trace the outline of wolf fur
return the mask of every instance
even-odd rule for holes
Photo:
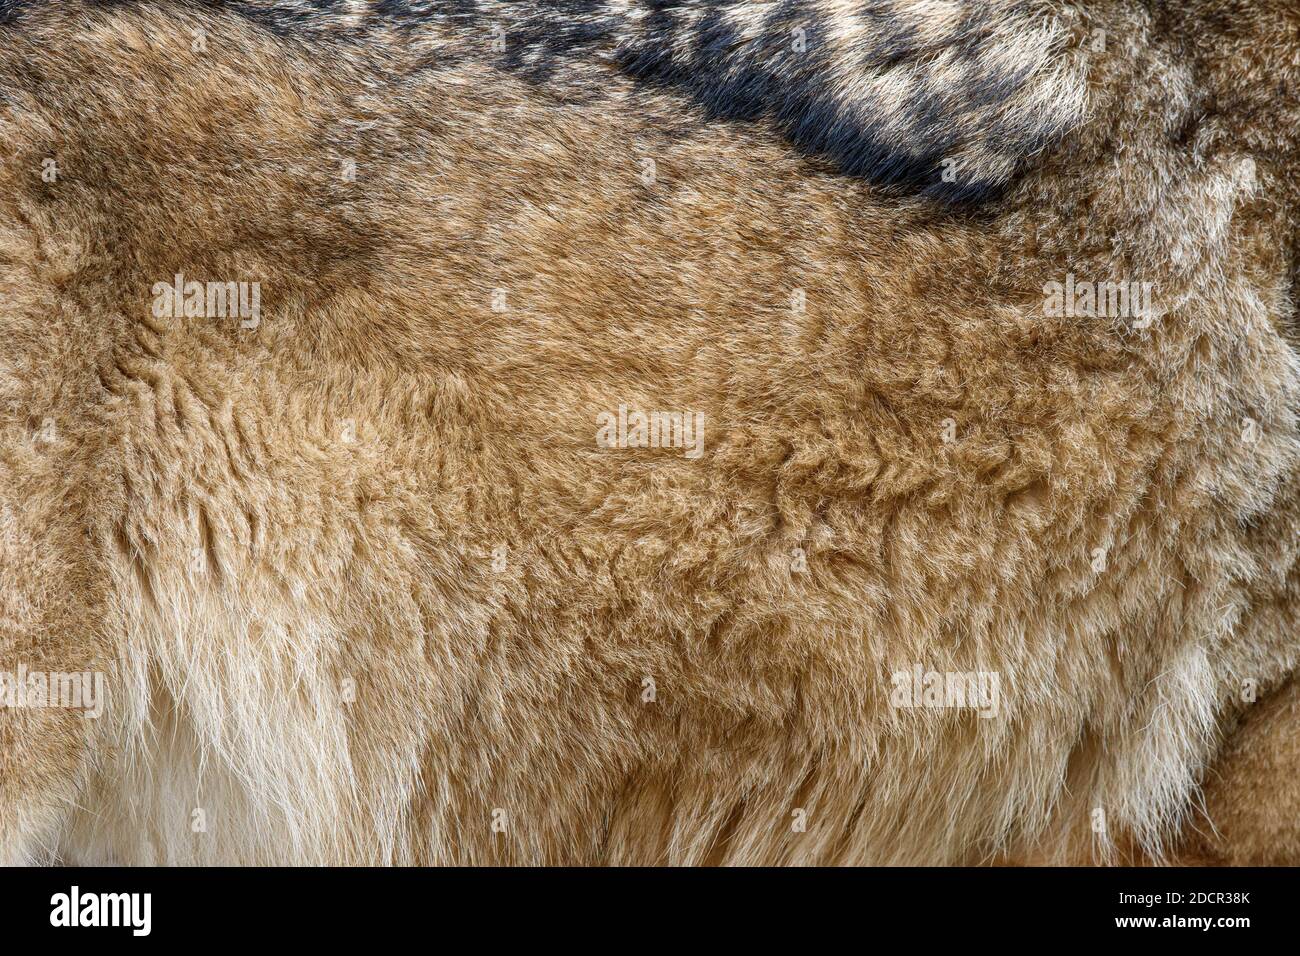
[[[1202,819],[1202,784],[1215,758],[1253,773],[1225,740],[1297,667],[1300,370],[1295,350],[1300,13],[1283,2],[707,3],[71,3],[0,3],[0,669],[106,673],[109,700],[97,721],[69,708],[0,708],[0,862],[753,864],[1065,862],[1176,858]],[[913,669],[998,675],[999,712],[891,705],[891,674]],[[703,451],[601,444],[597,421],[618,409],[703,415]],[[1142,315],[1048,314],[1043,290],[1073,274],[1085,282],[1148,282],[1156,304]],[[152,307],[173,277],[260,284],[258,320]],[[1286,821],[1240,822],[1238,857]],[[1251,754],[1288,734],[1284,708],[1270,712]]]

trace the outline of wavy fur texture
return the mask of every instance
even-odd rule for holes
[[[1176,858],[1198,821],[1202,780],[1222,749],[1233,790],[1204,804],[1232,816],[1238,862],[1269,828],[1297,847],[1285,800],[1255,819],[1237,810],[1268,789],[1268,749],[1289,734],[1285,706],[1253,719],[1252,708],[1296,671],[1300,604],[1300,372],[1295,347],[1300,18],[1284,3],[580,3],[74,3],[0,6],[0,669],[106,673],[110,697],[101,719],[58,708],[0,708],[0,862],[124,863],[931,864]],[[913,669],[999,675],[998,713],[891,704],[892,675]],[[602,446],[598,422],[619,407],[703,414],[701,450]],[[1050,314],[1044,291],[1068,278],[1149,283],[1155,304],[1141,317]],[[258,317],[159,314],[156,291],[179,275],[201,282],[259,282]],[[1223,748],[1237,723],[1262,729]],[[785,47],[806,22],[804,54]]]

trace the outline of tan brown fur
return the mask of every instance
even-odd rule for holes
[[[1294,680],[1246,712],[1206,778],[1203,812],[1187,829],[1184,844],[1177,856],[1177,862],[1213,865],[1247,865],[1294,866],[1300,855],[1300,751],[1296,731],[1300,724],[1300,684]]]
[[[573,109],[547,87],[479,62],[420,68],[420,45],[285,37],[240,16],[163,3],[103,11],[72,2],[19,18],[0,35],[0,332],[1,665],[108,671],[109,713],[0,710],[0,860],[143,863],[935,863],[1104,861],[1129,841],[1161,860],[1197,806],[1200,780],[1242,711],[1245,682],[1267,694],[1297,668],[1300,371],[1294,350],[1298,15],[1262,2],[1229,21],[1132,2],[1047,7],[1087,69],[1055,72],[1088,109],[992,203],[968,211],[878,185],[795,150],[777,123],[701,121],[691,96],[609,74],[610,95]],[[1161,308],[1151,327],[1043,315],[1043,284],[1067,274],[1149,278]],[[1005,697],[999,717],[890,707],[890,672],[912,667],[999,672]],[[262,324],[153,316],[150,288],[174,275],[262,282]],[[619,406],[705,412],[705,453],[597,447],[596,415]],[[1232,859],[1255,859],[1256,836],[1241,835]],[[1093,29],[1106,30],[1107,53],[1087,53]],[[58,438],[32,440],[47,418]]]

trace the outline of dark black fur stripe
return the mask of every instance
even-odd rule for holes
[[[943,182],[943,160],[971,146],[972,138],[985,137],[991,150],[1025,161],[1062,134],[1065,124],[1034,115],[982,126],[970,119],[1017,95],[1033,78],[1036,62],[990,69],[977,62],[997,12],[973,0],[944,44],[964,62],[954,91],[922,82],[902,93],[905,105],[843,101],[834,90],[836,71],[845,69],[827,40],[828,14],[806,0],[787,0],[775,7],[766,32],[744,42],[726,14],[748,0],[642,0],[648,16],[635,27],[605,0],[561,0],[496,4],[472,0],[382,0],[364,5],[365,16],[359,20],[346,0],[171,0],[177,4],[236,12],[282,35],[332,37],[345,42],[363,42],[371,29],[382,26],[401,35],[433,25],[464,42],[449,43],[440,64],[466,57],[488,62],[525,80],[580,96],[601,94],[587,67],[599,57],[612,57],[628,77],[648,87],[682,94],[698,105],[708,121],[770,123],[796,150],[891,191],[922,194],[953,203],[978,204],[995,198],[1010,178],[997,170],[987,176],[973,168],[952,182]],[[871,43],[852,67],[874,76],[929,55],[919,25],[896,0],[863,0],[853,13],[868,31]],[[36,8],[54,0],[0,0],[0,18]],[[506,30],[505,52],[493,52],[486,38],[494,25]],[[789,31],[794,23],[806,32],[806,51],[792,52]],[[105,0],[104,7],[133,0]]]

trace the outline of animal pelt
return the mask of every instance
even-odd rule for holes
[[[1175,859],[1201,820],[1202,782],[1267,769],[1257,744],[1223,742],[1296,669],[1300,647],[1300,387],[1295,312],[1300,184],[1300,11],[1285,2],[591,2],[8,2],[0,20],[0,672],[102,673],[108,698],[98,719],[72,707],[0,707],[0,862],[128,863],[931,864]],[[997,708],[900,705],[896,679],[912,672],[993,675]],[[1229,859],[1263,859],[1260,833],[1287,827],[1285,797],[1264,826],[1225,796]]]
[[[1174,862],[1214,865],[1294,865],[1300,858],[1300,745],[1296,731],[1300,724],[1300,681],[1293,680],[1242,714],[1239,726],[1230,729],[1223,750],[1204,780],[1204,798],[1184,829],[1184,838],[1172,854]]]

